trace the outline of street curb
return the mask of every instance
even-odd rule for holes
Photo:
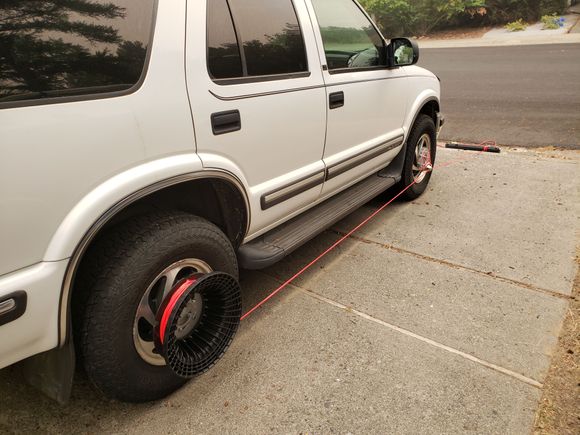
[[[580,33],[567,34],[550,36],[538,36],[515,39],[496,38],[490,39],[481,39],[483,38],[473,39],[445,40],[419,41],[419,45],[421,49],[454,48],[485,47],[517,46],[530,45],[565,44],[575,44],[580,43]]]

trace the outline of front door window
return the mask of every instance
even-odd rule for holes
[[[351,0],[312,0],[316,14],[324,46],[327,64],[330,71],[351,70],[357,68],[370,68],[380,66],[381,52],[384,43],[380,35],[372,24],[356,3]]]

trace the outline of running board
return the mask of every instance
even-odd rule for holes
[[[239,248],[238,253],[239,263],[242,268],[256,270],[268,267],[281,260],[295,250],[370,200],[394,185],[400,180],[400,176],[393,176],[388,169],[373,175],[276,228]]]

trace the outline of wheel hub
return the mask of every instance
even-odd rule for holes
[[[177,339],[182,339],[189,335],[199,323],[203,309],[203,300],[201,295],[197,294],[186,305],[183,311],[180,315],[177,321],[177,326],[175,334]]]

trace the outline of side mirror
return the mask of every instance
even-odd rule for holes
[[[413,65],[417,63],[419,59],[419,47],[417,41],[404,38],[393,38],[388,46],[388,63],[389,67],[396,67]]]

